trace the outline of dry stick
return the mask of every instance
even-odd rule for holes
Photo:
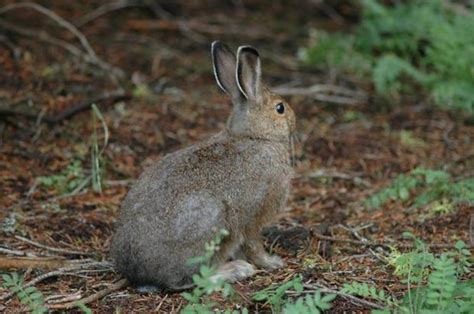
[[[0,253],[1,253],[18,256],[36,257],[38,257],[34,254],[29,252],[26,252],[19,250],[12,249],[4,247],[0,247]]]
[[[51,309],[70,309],[76,307],[78,303],[87,304],[96,301],[113,292],[127,286],[129,282],[125,279],[122,279],[110,285],[106,288],[101,290],[96,293],[84,298],[77,300],[77,301],[60,304],[49,305],[48,307]]]
[[[82,298],[81,291],[79,290],[72,294],[64,295],[53,295],[49,296],[44,300],[49,304],[62,303],[79,300],[80,299]]]
[[[65,28],[78,38],[84,48],[87,52],[92,58],[97,60],[99,59],[95,52],[90,45],[86,37],[73,25],[58,15],[54,12],[36,3],[32,2],[22,2],[18,3],[14,3],[6,5],[0,9],[0,14],[3,14],[11,10],[22,8],[29,8],[41,13],[46,16],[58,23],[61,26]]]
[[[304,287],[309,289],[313,289],[315,291],[310,291],[313,292],[320,291],[323,293],[332,293],[350,300],[354,302],[368,306],[372,308],[382,309],[386,308],[384,306],[365,300],[343,292],[326,287],[320,284],[303,284]]]
[[[313,232],[312,235],[317,238],[321,240],[335,242],[339,242],[365,246],[383,246],[387,247],[390,246],[394,246],[402,248],[414,248],[415,246],[411,244],[401,243],[380,243],[368,242],[356,240],[337,238],[327,236]],[[428,244],[427,246],[431,248],[453,248],[455,245],[447,244],[438,244]],[[472,248],[472,245],[466,244],[466,248]]]
[[[334,171],[323,169],[319,169],[321,170],[314,171],[308,174],[305,174],[298,177],[295,179],[317,178],[333,178],[353,181],[356,184],[360,184],[365,186],[366,187],[370,187],[371,185],[369,182],[363,179],[355,174],[352,174]]]
[[[75,251],[59,248],[51,247],[34,241],[21,236],[15,235],[14,237],[19,240],[30,244],[37,247],[45,249],[52,252],[68,254],[73,255],[83,255],[87,256],[94,255],[94,253],[86,252]]]
[[[86,110],[90,109],[93,103],[99,104],[106,101],[109,102],[114,103],[120,100],[127,99],[130,95],[126,95],[121,89],[116,91],[108,92],[94,98],[90,99],[80,102],[73,106],[54,116],[43,116],[38,122],[44,122],[53,125],[59,123],[63,121],[71,118],[75,115]],[[18,111],[10,109],[0,109],[0,116],[17,116],[17,115],[36,120],[38,117],[38,115],[33,113]]]
[[[54,117],[52,119],[51,123],[57,123],[70,118],[76,114],[86,110],[90,108],[92,104],[102,102],[107,100],[108,101],[114,102],[128,98],[129,96],[125,94],[123,90],[118,90],[112,92],[106,93],[93,99],[87,100],[80,103],[66,110]]]
[[[73,55],[81,59],[90,64],[97,66],[106,72],[110,72],[119,76],[123,76],[124,75],[122,70],[107,63],[99,59],[92,58],[89,54],[85,53],[80,49],[73,45],[65,41],[56,38],[50,35],[46,32],[41,30],[41,31],[32,30],[27,28],[20,27],[2,20],[0,18],[0,26],[5,29],[9,31],[14,32],[21,35],[26,37],[30,37],[46,43],[60,47],[66,50]]]
[[[299,95],[311,97],[317,100],[330,102],[352,106],[361,104],[367,100],[367,96],[365,92],[351,90],[346,88],[333,85],[323,84],[317,84],[307,87],[277,87],[273,88],[274,92],[283,96]],[[328,95],[328,93],[341,95],[343,96],[333,95]]]
[[[103,65],[107,64],[107,68],[113,71],[116,75],[120,76],[124,75],[122,71],[108,64],[99,58],[91,46],[89,42],[85,36],[72,24],[52,11],[36,3],[32,2],[22,2],[18,3],[14,3],[6,5],[0,9],[0,15],[12,10],[16,9],[27,8],[32,9],[44,15],[53,20],[57,23],[62,27],[66,29],[74,35],[80,42],[90,57],[95,63],[99,65]]]
[[[102,266],[105,270],[108,267],[112,268],[110,262],[87,262],[85,263],[79,264],[61,268],[57,270],[46,273],[35,278],[28,282],[29,283],[24,284],[22,288],[24,289],[30,286],[36,285],[36,284],[49,278],[64,275],[72,276],[75,274],[71,271],[80,271],[86,269],[93,269],[98,266]],[[6,300],[13,296],[16,292],[10,292],[0,296],[0,301]]]
[[[0,256],[0,269],[9,269],[14,268],[18,269],[35,268],[45,268],[49,269],[61,267],[68,265],[68,261],[63,258],[53,257],[42,257],[44,258],[38,257],[33,258],[29,257],[10,257]]]
[[[257,38],[268,37],[270,33],[259,29],[242,29],[242,27],[238,27],[231,25],[213,25],[194,20],[173,20],[169,19],[155,20],[132,19],[127,21],[127,26],[134,30],[151,30],[186,31],[193,31],[196,35],[196,32],[212,35],[238,35],[253,38]]]
[[[80,18],[75,24],[77,27],[81,27],[102,16],[115,11],[131,7],[146,7],[146,5],[137,1],[125,0],[119,0],[112,2],[106,3],[102,5],[90,12]]]

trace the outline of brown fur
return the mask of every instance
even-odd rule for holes
[[[221,228],[230,231],[213,261],[219,268],[217,277],[233,281],[253,274],[253,266],[243,260],[227,261],[241,257],[258,266],[273,269],[283,265],[280,258],[266,254],[260,238],[261,227],[269,222],[283,208],[287,198],[292,171],[289,159],[289,138],[295,127],[294,115],[290,107],[279,97],[269,92],[260,82],[260,63],[257,52],[251,47],[240,47],[236,65],[244,69],[239,80],[233,81],[231,65],[235,57],[225,45],[213,43],[214,66],[218,83],[233,99],[234,109],[228,120],[226,129],[205,141],[167,155],[158,163],[145,170],[130,191],[123,203],[115,234],[112,241],[111,254],[118,270],[133,283],[140,285],[151,285],[175,289],[186,287],[191,283],[191,276],[198,271],[198,265],[190,265],[186,262],[192,257],[202,255],[205,243],[210,241]],[[275,105],[281,102],[285,105],[285,114],[275,112]]]

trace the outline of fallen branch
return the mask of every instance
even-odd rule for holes
[[[25,8],[29,8],[34,10],[44,15],[58,23],[62,27],[66,29],[74,35],[79,41],[84,48],[87,54],[94,63],[102,67],[105,67],[105,69],[113,71],[115,75],[122,76],[124,75],[121,70],[110,65],[99,58],[91,46],[89,42],[85,36],[72,24],[52,11],[36,3],[32,2],[21,2],[19,3],[14,3],[6,5],[0,9],[0,14],[3,14],[9,11],[16,9]]]
[[[99,291],[87,297],[71,302],[59,304],[53,304],[48,306],[48,308],[53,309],[70,309],[76,307],[78,303],[84,304],[88,304],[92,302],[96,301],[115,291],[127,286],[129,282],[125,279],[121,279],[116,282],[111,284],[106,288]]]
[[[36,255],[32,253],[26,252],[19,250],[12,249],[4,247],[0,247],[0,253],[4,253],[5,254],[18,256],[29,257],[37,257]]]
[[[125,76],[122,70],[107,63],[99,59],[92,58],[89,54],[85,53],[74,45],[67,42],[63,40],[58,39],[50,35],[46,32],[42,30],[39,31],[21,27],[5,21],[0,19],[0,26],[6,30],[16,33],[23,36],[33,38],[40,41],[59,47],[66,50],[73,55],[77,57],[90,64],[97,66],[105,72],[109,74],[115,75],[119,77]]]
[[[67,260],[63,258],[57,257],[12,257],[0,256],[0,269],[13,269],[11,268],[20,269],[34,268],[51,269],[63,267],[69,264]]]
[[[401,248],[414,248],[415,245],[407,243],[390,243],[363,241],[348,239],[337,238],[324,235],[312,232],[312,236],[318,239],[326,241],[335,242],[347,243],[356,245],[376,247],[378,246],[389,247],[391,246]],[[427,244],[428,247],[433,248],[454,248],[454,245],[448,244],[439,244],[433,243],[435,244]],[[472,245],[466,244],[466,248],[472,248]]]
[[[132,7],[146,7],[146,4],[142,1],[120,0],[117,1],[109,2],[102,5],[90,12],[81,17],[75,24],[78,28],[79,27],[83,26],[102,16],[112,12]]]
[[[367,306],[371,308],[382,309],[386,308],[386,307],[376,303],[371,302],[349,294],[336,290],[326,287],[320,284],[303,284],[304,288],[311,289],[311,290],[304,292],[309,292],[307,293],[319,291],[323,293],[329,293],[337,295],[347,299],[358,304]]]
[[[333,178],[347,180],[352,181],[356,184],[362,185],[366,187],[370,187],[371,185],[369,182],[354,174],[345,173],[336,171],[332,171],[324,169],[320,169],[310,173],[302,175],[296,178],[297,179],[316,178]]]
[[[123,72],[115,67],[109,65],[98,57],[85,36],[72,24],[52,11],[36,3],[32,2],[20,2],[6,5],[0,8],[0,15],[15,9],[28,8],[36,11],[46,16],[56,22],[57,24],[66,29],[74,35],[79,41],[85,50],[87,54],[93,62],[97,64],[102,66],[107,65],[107,69],[114,71],[114,74],[121,76],[123,76]]]
[[[112,264],[109,262],[105,262],[89,261],[82,263],[77,263],[73,260],[68,262],[72,265],[71,266],[63,267],[57,270],[46,273],[39,276],[31,280],[22,287],[24,289],[30,286],[32,286],[49,278],[59,276],[74,276],[76,272],[80,272],[86,270],[97,270],[97,268],[104,270],[108,270],[113,271]],[[12,297],[16,292],[8,292],[0,297],[0,301],[3,301]]]
[[[0,108],[0,116],[22,116],[29,119],[47,123],[53,125],[69,119],[77,114],[87,110],[91,108],[92,104],[114,103],[120,100],[126,99],[130,97],[121,90],[117,90],[119,91],[114,91],[105,93],[97,97],[80,102],[73,106],[54,116],[47,116],[43,115],[40,119],[38,119],[38,114],[27,112],[19,111],[7,108],[3,109]]]
[[[34,241],[27,238],[21,236],[15,235],[14,237],[18,240],[22,241],[37,247],[53,252],[66,254],[73,255],[89,256],[94,255],[94,253],[69,250],[60,248],[51,247]]]
[[[272,89],[274,92],[283,96],[294,96],[296,95],[310,97],[318,101],[335,103],[344,105],[353,106],[361,104],[367,101],[368,97],[366,93],[361,91],[357,91],[338,86],[326,84],[317,84],[307,87],[276,87]]]
[[[18,3],[13,3],[6,5],[0,9],[0,15],[12,10],[16,9],[25,8],[29,8],[34,10],[44,15],[58,23],[62,27],[66,29],[72,33],[80,42],[84,48],[87,52],[92,58],[97,60],[98,58],[95,52],[92,48],[87,39],[77,28],[66,20],[61,17],[54,12],[36,3],[32,2],[22,2]]]
[[[184,31],[183,30],[212,35],[237,35],[254,38],[268,37],[270,33],[265,31],[252,28],[252,30],[244,29],[240,26],[224,25],[215,25],[202,22],[195,20],[174,20],[170,19],[154,20],[132,19],[127,21],[127,27],[137,31],[150,30]]]
[[[79,290],[75,292],[76,293],[65,295],[52,295],[45,298],[46,303],[50,304],[63,303],[74,301],[76,301],[82,298],[81,291],[82,290]]]

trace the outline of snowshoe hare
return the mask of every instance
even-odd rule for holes
[[[230,233],[223,241],[212,262],[217,268],[216,278],[232,281],[243,279],[253,274],[256,266],[271,270],[284,266],[282,259],[267,253],[260,238],[261,227],[271,221],[284,206],[287,198],[292,172],[290,157],[295,120],[293,111],[281,97],[272,93],[261,81],[261,70],[259,54],[252,46],[238,47],[237,56],[225,45],[215,41],[212,45],[212,58],[215,77],[220,88],[232,98],[233,108],[225,129],[207,140],[167,155],[154,165],[144,171],[123,202],[116,232],[112,240],[111,255],[118,270],[133,284],[178,290],[190,287],[192,283],[192,275],[198,271],[200,265],[189,265],[188,260],[193,257],[203,255],[205,243],[213,239],[219,230],[224,229]]]

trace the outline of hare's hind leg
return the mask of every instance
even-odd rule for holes
[[[225,263],[218,267],[216,274],[211,277],[211,281],[223,280],[229,282],[233,282],[244,279],[251,276],[256,272],[255,267],[251,264],[243,260],[236,260],[230,261]]]

